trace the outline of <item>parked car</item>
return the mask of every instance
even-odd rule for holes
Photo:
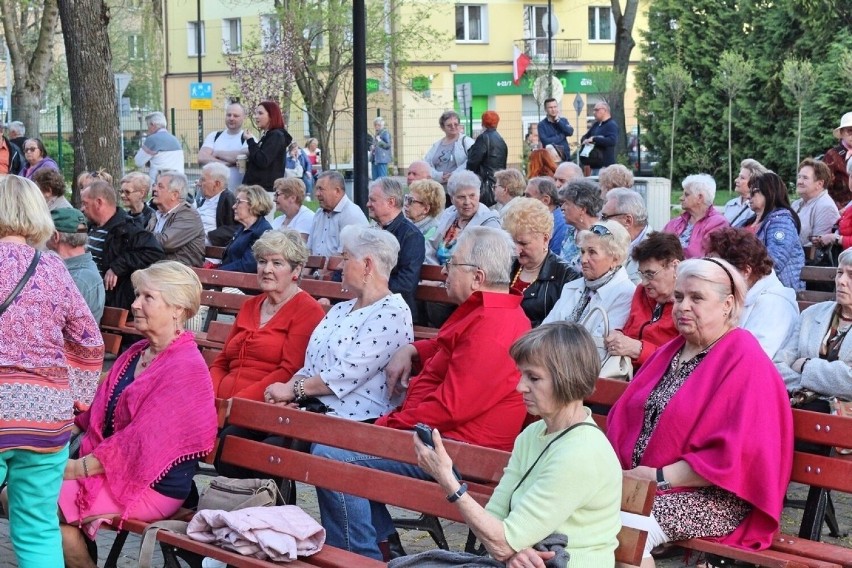
[[[640,141],[638,131],[635,127],[631,132],[628,142],[628,157],[634,173],[634,175],[641,177],[653,177],[655,174],[655,170],[659,162],[659,156],[656,152],[648,150]]]

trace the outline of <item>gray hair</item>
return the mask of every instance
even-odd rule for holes
[[[443,129],[445,122],[451,118],[455,118],[460,121],[461,120],[459,116],[455,111],[451,110],[446,110],[439,118],[439,126]]]
[[[450,176],[447,183],[447,193],[452,197],[454,196],[458,189],[473,188],[479,192],[481,189],[481,179],[474,172],[464,169],[457,169]]]
[[[80,233],[67,233],[56,231],[60,242],[74,248],[86,245],[88,241],[88,235],[86,232]]]
[[[729,325],[736,326],[740,318],[740,313],[744,303],[747,287],[744,279],[739,271],[726,260],[717,257],[712,260],[705,258],[686,259],[679,264],[677,270],[677,281],[693,277],[710,283],[717,293],[720,299],[724,299],[729,295],[733,295],[733,306],[731,311],[728,315],[727,321]],[[733,288],[730,286],[733,281]]]
[[[838,265],[841,267],[852,267],[852,248],[848,248],[840,253],[838,257]],[[852,173],[852,170],[849,172]]]
[[[152,126],[150,125],[156,126],[160,128],[166,128],[167,122],[165,116],[162,112],[156,111],[146,115],[145,120],[147,125]]]
[[[532,186],[535,187],[541,196],[549,196],[551,205],[558,207],[561,203],[558,194],[556,186],[552,178],[541,176],[539,177],[534,177],[528,181],[528,186]]]
[[[319,174],[317,178],[317,182],[321,179],[328,179],[332,181],[337,187],[339,189],[345,193],[345,181],[343,176],[340,172],[333,170],[326,170]]]
[[[600,190],[598,184],[593,181],[586,179],[575,179],[563,186],[559,191],[558,195],[562,202],[569,201],[585,211],[587,215],[594,217],[598,217],[604,204],[604,201],[600,194]]]
[[[770,171],[758,161],[750,158],[745,158],[740,164],[740,169],[745,169],[749,171],[751,176],[758,176],[766,174]]]
[[[357,259],[371,258],[375,262],[376,270],[382,278],[388,279],[391,272],[397,263],[400,249],[399,242],[391,233],[381,229],[355,225],[348,225],[340,231],[340,241],[344,250]]]
[[[570,180],[583,178],[584,176],[582,168],[574,162],[564,161],[557,166],[554,176],[562,171],[565,173],[564,177]]]
[[[375,180],[369,185],[369,188],[379,187],[384,195],[388,198],[392,198],[396,208],[402,208],[405,191],[401,184],[393,178],[387,177],[383,177]]]
[[[11,132],[17,132],[21,136],[25,136],[26,130],[24,123],[20,121],[13,121],[8,124],[8,130]]]
[[[502,229],[484,226],[473,226],[465,229],[458,238],[454,256],[458,255],[458,251],[467,251],[467,258],[460,259],[456,258],[455,261],[474,265],[483,271],[485,275],[485,284],[490,287],[509,286],[511,282],[511,268],[515,247],[510,235]]]
[[[144,287],[149,287],[161,292],[163,299],[167,306],[181,308],[184,316],[181,323],[192,317],[199,311],[202,286],[199,278],[191,268],[179,262],[165,260],[153,264],[147,268],[134,271],[130,278],[135,292]]]
[[[582,247],[585,242],[590,238],[598,238],[601,244],[601,248],[612,257],[617,264],[623,265],[627,257],[631,240],[629,234],[624,226],[617,222],[609,221],[599,221],[593,224],[592,227],[601,226],[606,228],[609,234],[598,234],[591,230],[583,230],[577,233],[576,240],[577,244]]]
[[[130,172],[123,177],[120,181],[120,184],[128,183],[135,189],[140,190],[144,190],[146,195],[151,186],[151,179],[147,174],[140,172]]]
[[[607,200],[615,200],[618,212],[631,215],[637,225],[646,226],[648,221],[647,210],[644,200],[640,194],[634,190],[620,187],[610,190],[607,194]]]
[[[188,193],[188,180],[184,174],[176,170],[163,170],[158,173],[157,177],[158,181],[161,177],[168,177],[169,181],[167,187],[169,191],[178,192],[181,200],[186,200]]]
[[[713,206],[716,190],[716,183],[712,176],[702,173],[687,176],[682,182],[682,186],[684,190],[690,188],[705,197],[705,203],[709,206]]]
[[[378,126],[383,127],[385,126],[385,119],[379,116],[375,118],[373,122],[375,126],[376,125],[380,125]]]
[[[225,188],[227,188],[230,177],[230,171],[229,167],[222,163],[218,162],[212,162],[202,166],[202,173],[208,172],[212,180],[220,181],[223,183]]]

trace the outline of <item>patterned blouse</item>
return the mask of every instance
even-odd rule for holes
[[[335,394],[318,396],[322,403],[330,407],[333,413],[341,417],[359,421],[374,419],[390,411],[396,404],[392,403],[386,385],[385,367],[396,350],[413,341],[413,329],[410,309],[399,294],[390,294],[380,300],[359,310],[354,310],[355,299],[335,305],[312,333],[305,358],[305,366],[295,374],[309,377],[319,374],[324,382]]]
[[[62,448],[69,439],[74,402],[91,403],[102,368],[104,350],[102,338],[96,322],[61,259],[53,254],[43,253],[35,272],[20,294],[0,317],[0,450],[24,447],[41,452],[55,452]],[[33,258],[34,250],[31,246],[0,241],[0,304],[6,299],[17,285]]]
[[[654,501],[653,515],[669,539],[676,540],[713,536],[724,536],[734,531],[751,510],[751,505],[733,494],[717,486],[695,488],[678,488],[672,491],[658,493]],[[666,373],[653,389],[646,402],[642,428],[632,454],[632,467],[637,467],[661,416],[670,400],[690,377],[708,353],[709,347],[679,367],[681,350],[674,356]]]

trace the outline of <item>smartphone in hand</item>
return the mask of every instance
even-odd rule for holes
[[[415,427],[415,431],[419,439],[427,446],[434,450],[435,447],[431,427],[422,423],[418,423]],[[461,480],[461,476],[455,466],[453,464],[452,471],[457,480]]]

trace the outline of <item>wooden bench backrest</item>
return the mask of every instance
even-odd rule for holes
[[[129,315],[129,311],[119,308],[105,306],[102,317],[100,321],[101,326],[108,329],[122,328],[127,326],[127,320]]]
[[[464,520],[457,508],[446,501],[444,493],[437,484],[303,454],[294,455],[296,451],[230,436],[225,442],[221,460],[274,475],[279,475],[316,486],[358,495],[370,499],[460,522]],[[248,400],[234,399],[230,411],[229,424],[352,450],[409,463],[416,463],[411,432],[395,430]],[[476,479],[497,483],[510,455],[506,452],[446,440],[444,445],[464,479]],[[646,515],[650,513],[655,492],[655,483],[624,477],[621,510]],[[622,528],[618,535],[619,545],[615,555],[618,561],[634,565],[640,564],[647,534],[636,529]],[[484,506],[490,495],[492,486],[471,483],[470,495]]]
[[[210,258],[218,259],[222,259],[225,251],[225,247],[211,246],[205,246],[205,257]]]
[[[232,287],[250,291],[259,291],[260,289],[256,274],[213,269],[193,268],[193,270],[199,278],[204,289],[212,288],[219,289],[226,287]]]
[[[835,267],[804,266],[799,277],[806,282],[813,282],[834,283],[837,271]]]
[[[222,310],[234,312],[238,311],[245,302],[254,296],[235,294],[209,290],[202,290],[201,297],[201,305]]]
[[[305,269],[317,270],[321,270],[325,268],[326,262],[326,257],[315,255],[310,256],[305,264]]]
[[[852,460],[847,456],[836,455],[832,456],[823,456],[796,451],[794,457],[791,481],[852,494]],[[795,440],[828,447],[852,447],[852,418],[797,409],[793,409]]]
[[[327,298],[331,300],[348,300],[354,298],[355,294],[351,291],[343,289],[343,283],[323,280],[303,279],[300,281],[300,288],[315,298]]]
[[[216,321],[211,322],[207,332],[206,339],[211,342],[221,343],[224,344],[234,324]]]

